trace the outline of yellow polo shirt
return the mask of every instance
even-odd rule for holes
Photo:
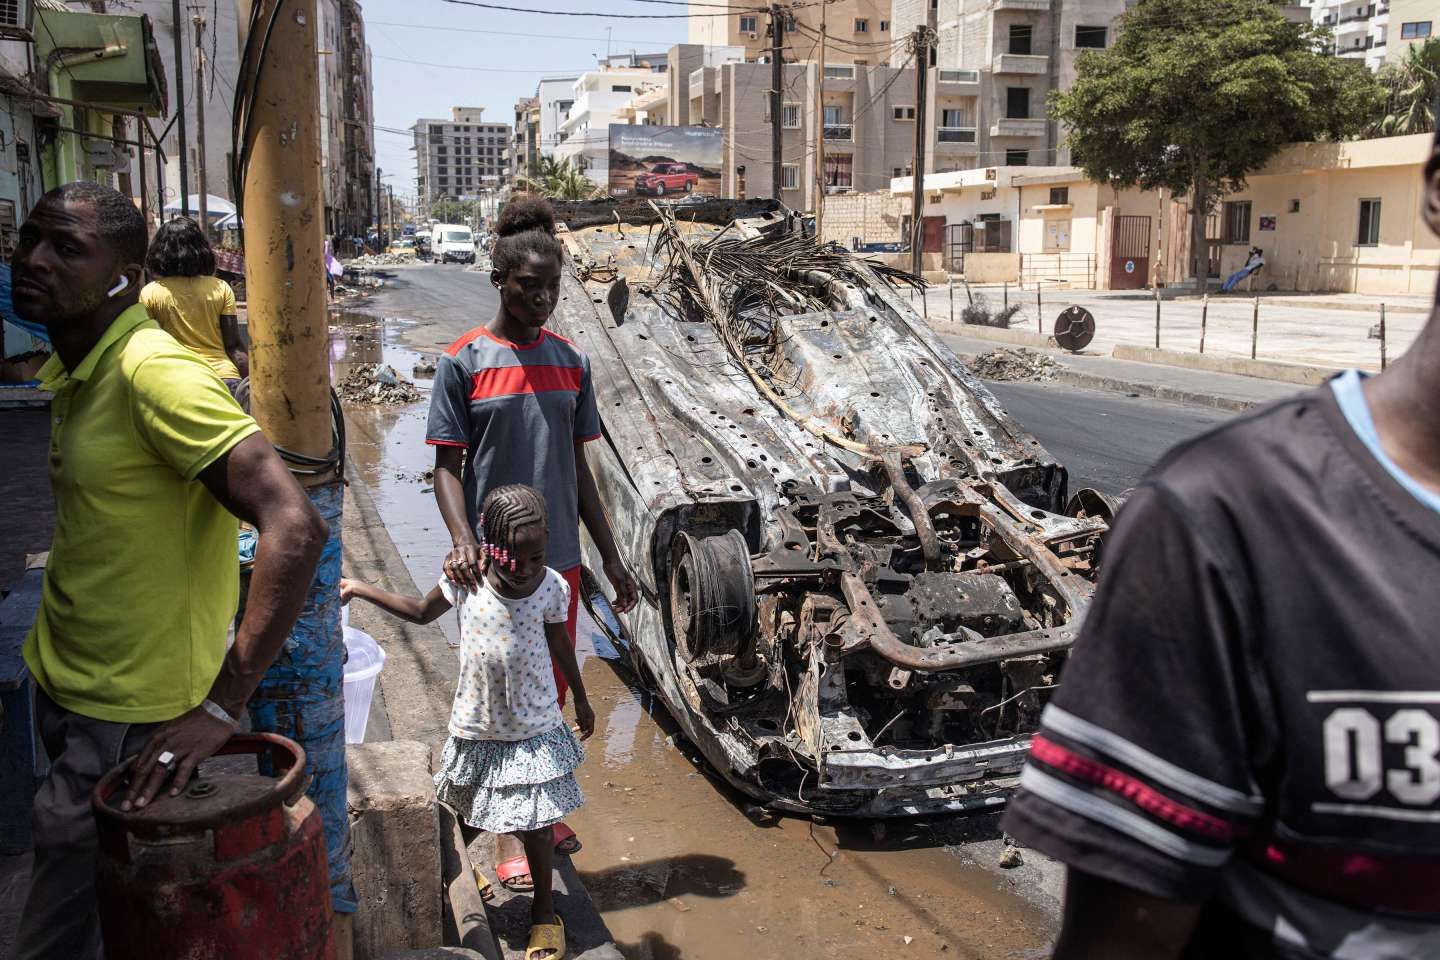
[[[197,479],[199,473],[259,427],[238,405],[206,362],[161,330],[138,303],[119,315],[83,361],[68,372],[56,354],[39,371],[43,388],[53,391],[49,472],[56,508],[56,529],[44,580],[41,607],[24,649],[25,660],[40,686],[60,707],[95,719],[128,723],[168,721],[199,704],[207,695],[225,655],[226,631],[238,604],[237,521]]]
[[[237,312],[235,296],[229,284],[214,276],[166,277],[149,282],[142,290],[140,301],[153,319],[179,342],[201,356],[222,379],[239,379],[240,374],[224,348],[220,322],[221,316],[235,316]]]

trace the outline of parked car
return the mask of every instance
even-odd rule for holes
[[[634,188],[636,194],[652,194],[656,196],[662,196],[669,192],[691,192],[698,184],[698,176],[690,170],[686,163],[659,163],[650,170],[635,177]]]

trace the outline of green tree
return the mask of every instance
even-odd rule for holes
[[[1362,133],[1381,98],[1380,87],[1362,63],[1328,56],[1329,32],[1311,25],[1291,23],[1270,0],[1141,0],[1121,18],[1116,42],[1107,50],[1088,52],[1077,59],[1077,79],[1068,91],[1051,95],[1050,114],[1065,125],[1073,162],[1093,180],[1122,187],[1161,188],[1192,197],[1191,271],[1202,283],[1206,274],[1205,221],[1220,194],[1242,188],[1246,177],[1292,141],[1346,138]]]
[[[431,203],[429,209],[430,217],[442,223],[461,224],[467,224],[472,222],[472,218],[479,210],[479,203],[474,201],[444,200],[436,200]]]
[[[1384,66],[1378,76],[1384,94],[1382,103],[1367,133],[1375,137],[1397,136],[1432,132],[1436,128],[1432,105],[1440,91],[1440,38],[1433,38],[1423,43],[1410,46],[1404,59]]]
[[[607,195],[607,191],[592,181],[581,171],[572,166],[568,159],[557,159],[551,156],[542,156],[539,168],[534,176],[521,178],[517,184],[522,188],[552,199],[569,200],[583,200],[600,198]]]

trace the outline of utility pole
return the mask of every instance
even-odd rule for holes
[[[923,276],[923,180],[927,137],[926,110],[930,45],[933,41],[933,34],[929,27],[922,24],[916,28],[912,40],[916,73],[916,111],[914,153],[912,163],[912,200],[910,241],[911,251],[911,273],[918,277]]]
[[[376,171],[375,187],[376,207],[376,221],[377,253],[383,251],[382,233],[384,212],[383,203],[382,169],[377,166]]]
[[[177,125],[178,147],[175,151],[179,161],[180,201],[182,215],[189,217],[187,142],[184,98],[184,73],[181,6],[180,0],[172,0],[172,26],[175,68],[175,82],[177,109]]]
[[[204,19],[198,12],[192,18],[195,34],[195,100],[197,116],[197,177],[199,220],[201,229],[205,236],[209,237],[205,126],[204,103],[204,79],[205,59],[203,43]]]
[[[772,198],[778,201],[781,197],[783,161],[782,152],[783,122],[783,62],[784,14],[779,3],[770,7],[771,21],[771,44],[772,88],[770,92],[772,140],[771,158],[772,166]]]
[[[815,198],[815,229],[817,242],[823,239],[823,216],[825,201],[825,190],[824,89],[826,54],[828,4],[821,3],[821,14],[818,71],[816,83],[816,95]]]

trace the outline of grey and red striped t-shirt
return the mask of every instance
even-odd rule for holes
[[[461,336],[442,356],[437,366],[427,428],[427,443],[465,448],[468,452],[463,477],[469,523],[475,529],[484,497],[497,486],[520,482],[537,488],[546,499],[550,519],[546,565],[561,572],[581,564],[575,445],[599,437],[600,425],[588,358],[574,343],[545,329],[531,344],[516,344],[498,337],[482,326]]]

